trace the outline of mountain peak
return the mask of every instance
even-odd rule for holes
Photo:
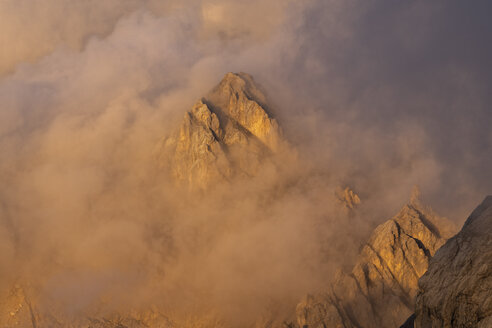
[[[227,98],[234,94],[238,95],[243,94],[248,98],[255,101],[264,106],[266,103],[266,98],[261,90],[252,76],[244,72],[236,73],[229,72],[223,77],[221,81],[212,91],[208,96],[210,98],[214,98],[214,100],[218,100],[217,97],[223,97]]]
[[[235,73],[229,72],[224,75],[221,81],[216,88],[220,88],[218,89],[229,87],[234,90],[239,91],[246,91],[250,89],[257,89],[256,83],[251,75],[243,72]]]
[[[281,131],[276,121],[266,110],[266,98],[251,76],[245,73],[227,73],[218,85],[208,94],[196,103],[191,110],[186,113],[178,131],[165,139],[164,153],[172,155],[164,157],[170,158],[171,170],[178,181],[184,181],[193,187],[205,188],[214,182],[221,180],[227,180],[236,175],[242,175],[251,176],[256,174],[262,163],[273,153],[277,151],[282,141]]]
[[[238,89],[246,87],[246,83],[252,81],[254,81],[253,80],[252,76],[246,73],[242,72],[238,73],[229,72],[224,75],[224,76],[219,84],[219,86],[225,86],[227,85],[232,87],[236,89]]]
[[[417,207],[421,206],[420,200],[421,192],[420,194],[420,189],[418,186],[414,186],[412,190],[410,201],[410,205]]]
[[[411,314],[418,289],[418,280],[427,270],[429,261],[440,246],[444,244],[448,235],[443,229],[446,225],[441,223],[447,219],[440,218],[427,207],[414,203],[416,197],[412,197],[410,203],[403,206],[399,213],[376,228],[363,247],[351,272],[342,272],[337,276],[335,281],[328,289],[327,293],[308,298],[299,304],[297,308],[298,322],[300,327],[319,327],[323,326],[352,327],[361,327],[363,322],[364,327],[396,327]]]

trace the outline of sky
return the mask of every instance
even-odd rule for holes
[[[6,0],[0,2],[0,178],[0,237],[2,289],[17,281],[31,281],[41,302],[69,300],[71,312],[87,311],[102,294],[121,299],[115,308],[156,302],[163,294],[172,296],[173,302],[163,301],[163,306],[190,309],[190,297],[202,311],[206,299],[233,318],[239,313],[254,316],[280,299],[294,300],[307,291],[320,290],[336,269],[348,263],[373,227],[395,214],[408,201],[413,186],[419,185],[424,203],[460,226],[476,205],[492,190],[492,92],[491,4],[486,1],[423,1],[401,2],[389,1],[271,0],[231,1],[56,0]],[[176,191],[168,177],[156,165],[156,144],[174,131],[185,113],[228,72],[249,72],[263,89],[287,140],[303,159],[279,174],[266,173],[244,185],[220,186],[209,197],[193,197]],[[361,197],[361,211],[349,220],[334,207],[334,189],[349,186]],[[131,288],[134,301],[123,294]],[[272,195],[274,188],[284,191]]]

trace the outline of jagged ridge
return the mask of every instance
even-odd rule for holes
[[[237,174],[246,175],[255,175],[262,162],[271,153],[276,151],[282,141],[281,132],[277,122],[265,108],[265,97],[255,84],[251,76],[244,73],[228,73],[216,87],[210,93],[195,104],[190,112],[186,113],[179,131],[165,140],[164,150],[165,158],[170,159],[171,170],[178,181],[183,181],[194,187],[206,188],[213,181],[227,180]]]
[[[412,312],[419,277],[426,271],[430,259],[449,236],[448,229],[441,228],[443,219],[438,217],[430,210],[421,205],[417,198],[413,198],[411,202],[403,207],[397,215],[376,228],[367,243],[363,246],[356,264],[351,273],[340,273],[330,287],[327,293],[315,296],[309,296],[296,307],[299,327],[395,327],[402,323]]]

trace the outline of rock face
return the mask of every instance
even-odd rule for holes
[[[281,142],[281,132],[276,121],[267,111],[265,107],[265,97],[256,86],[251,76],[244,73],[228,73],[219,84],[205,97],[194,105],[191,111],[186,113],[180,128],[178,132],[164,141],[164,157],[170,160],[170,164],[173,174],[177,180],[187,183],[192,187],[206,188],[211,181],[226,180],[236,175],[254,175],[259,168],[262,161],[278,149]]]
[[[403,207],[399,213],[394,217],[376,228],[367,243],[363,246],[356,264],[351,273],[339,273],[326,294],[314,296],[309,296],[297,306],[297,319],[300,327],[379,327],[398,327],[413,311],[418,279],[427,269],[429,261],[436,251],[446,240],[449,235],[445,220],[437,216],[430,210],[421,205],[416,197],[412,197],[411,202]]]
[[[416,301],[416,312],[415,327],[476,327],[481,328],[492,327],[492,196],[488,196],[478,208],[468,218],[460,232],[439,249],[431,261],[427,272],[419,281],[419,291]]]

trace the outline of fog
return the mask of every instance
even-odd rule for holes
[[[43,1],[6,1],[0,2],[0,183],[0,288],[3,292],[16,283],[26,287],[39,308],[74,317],[144,309],[155,306],[174,318],[213,316],[228,324],[245,325],[273,312],[289,313],[303,294],[323,290],[339,268],[350,266],[361,244],[375,226],[395,214],[409,199],[412,186],[419,185],[424,202],[459,225],[492,187],[491,77],[490,4],[479,1],[469,5],[457,1],[397,3],[386,1],[191,1]],[[179,188],[158,164],[159,141],[174,132],[185,113],[229,71],[250,73],[267,94],[269,104],[292,149],[292,156],[278,169],[266,168],[255,178],[214,185],[206,192],[191,192]],[[336,202],[335,189],[349,186],[362,198],[358,211],[348,213]]]

